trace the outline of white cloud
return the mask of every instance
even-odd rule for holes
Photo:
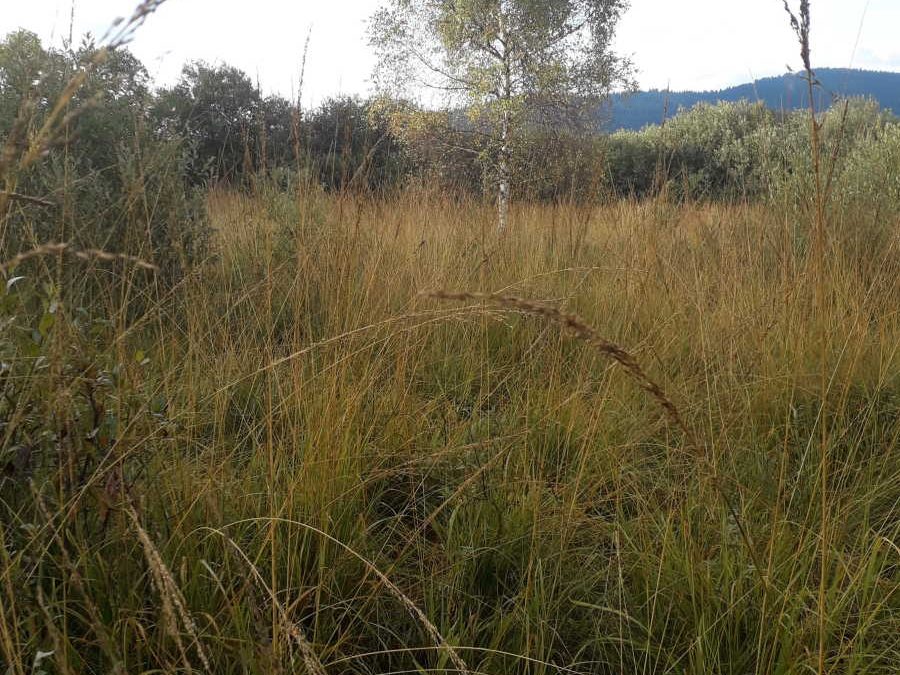
[[[781,0],[632,0],[632,7],[621,22],[617,43],[620,52],[632,53],[641,73],[642,86],[679,89],[720,88],[759,77],[783,73],[787,66],[799,68],[799,51]],[[815,67],[876,67],[877,60],[867,56],[866,47],[873,53],[895,47],[894,31],[900,24],[900,3],[893,0],[819,0],[813,4],[813,35],[812,54]]]
[[[184,61],[191,59],[232,63],[259,80],[264,89],[290,96],[297,90],[303,45],[307,32],[312,30],[303,99],[306,103],[339,93],[366,93],[373,60],[365,40],[365,21],[379,5],[379,0],[169,0],[141,30],[132,47],[160,82],[175,82]],[[632,54],[639,69],[641,86],[680,89],[713,89],[784,71],[787,64],[797,68],[799,55],[780,0],[634,0],[620,27],[616,47],[623,53]],[[896,0],[819,0],[813,4],[814,37],[813,54],[816,65],[900,69],[894,31],[900,24],[900,3]],[[44,39],[58,43],[67,34],[71,0],[0,0],[5,6],[0,14],[0,35],[21,26],[38,32]],[[75,33],[102,33],[115,16],[130,14],[137,0],[76,0]]]

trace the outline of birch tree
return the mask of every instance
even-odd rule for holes
[[[378,58],[374,80],[378,90],[391,96],[422,101],[425,107],[456,106],[467,111],[473,133],[487,135],[491,152],[484,169],[492,173],[497,195],[498,227],[501,232],[507,227],[511,184],[511,160],[518,138],[528,129],[539,125],[568,126],[596,123],[596,108],[617,84],[631,85],[630,61],[615,54],[611,46],[616,25],[627,6],[627,0],[387,0],[370,21],[369,36]]]

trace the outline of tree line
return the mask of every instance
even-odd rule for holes
[[[126,222],[126,217],[109,215],[109,196],[134,194],[136,185],[169,208],[152,210],[188,222],[200,218],[191,204],[199,189],[218,182],[242,188],[265,182],[287,190],[302,183],[325,191],[350,190],[384,193],[421,181],[439,189],[496,198],[499,183],[502,199],[534,200],[643,198],[660,195],[693,200],[801,198],[808,175],[808,125],[803,113],[776,112],[758,103],[701,104],[642,130],[603,134],[593,106],[590,115],[575,119],[576,108],[583,109],[587,94],[564,120],[564,86],[538,119],[535,100],[523,90],[478,101],[471,95],[441,108],[427,108],[397,94],[330,99],[309,111],[278,95],[264,95],[247,74],[229,64],[188,63],[173,86],[154,89],[146,68],[127,49],[118,49],[96,67],[68,104],[81,112],[72,122],[65,153],[55,153],[29,174],[15,177],[15,185],[40,198],[81,201],[81,211],[100,221]],[[896,119],[871,101],[851,100],[825,113],[824,136],[827,154],[834,163],[834,185],[841,198],[887,207],[900,202],[900,136]],[[35,34],[19,30],[0,40],[0,142],[9,139],[15,126],[26,118],[38,126],[75,72],[96,55],[98,48],[89,37],[76,47],[47,48]],[[489,76],[496,64],[478,61],[458,77]],[[121,225],[104,228],[106,243],[115,243]],[[172,227],[148,226],[163,240]],[[381,31],[401,31],[387,19],[383,17]],[[396,45],[382,55],[402,53]],[[389,72],[404,72],[395,62]]]

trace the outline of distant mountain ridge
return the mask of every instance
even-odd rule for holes
[[[641,91],[630,95],[615,94],[611,103],[611,118],[604,124],[608,130],[630,129],[636,130],[651,124],[659,124],[666,116],[671,117],[682,108],[689,108],[700,102],[716,103],[720,101],[736,102],[741,100],[762,101],[770,108],[787,110],[806,107],[808,97],[806,83],[802,75],[797,73],[788,73],[782,76],[770,77],[716,91],[702,91],[669,92],[660,90]],[[817,105],[821,107],[829,105],[833,97],[870,97],[878,101],[881,107],[900,115],[900,73],[853,69],[823,68],[815,71],[820,83]]]

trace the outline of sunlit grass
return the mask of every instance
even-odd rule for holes
[[[493,206],[415,191],[380,200],[308,191],[297,194],[212,192],[208,201],[214,231],[211,255],[172,289],[153,288],[129,262],[22,263],[7,297],[18,327],[41,323],[43,282],[89,275],[118,277],[101,306],[116,321],[86,327],[75,290],[58,293],[54,321],[33,354],[5,347],[5,434],[28,452],[4,444],[1,646],[11,673],[29,673],[37,652],[55,652],[40,665],[49,672],[151,671],[272,672],[386,673],[419,668],[494,673],[815,673],[821,613],[825,618],[829,673],[894,673],[899,662],[900,339],[898,238],[875,252],[844,245],[846,225],[829,242],[825,311],[815,312],[804,234],[809,225],[762,206],[677,206],[661,201],[588,206],[516,205],[507,237],[493,236]],[[672,400],[707,455],[701,462],[683,432],[617,364],[553,324],[477,300],[445,304],[426,295],[438,289],[511,295],[541,300],[578,314],[603,337],[628,350]],[[828,348],[828,521],[820,519],[819,368],[822,335]],[[830,551],[826,603],[819,605],[819,541],[825,531]]]

